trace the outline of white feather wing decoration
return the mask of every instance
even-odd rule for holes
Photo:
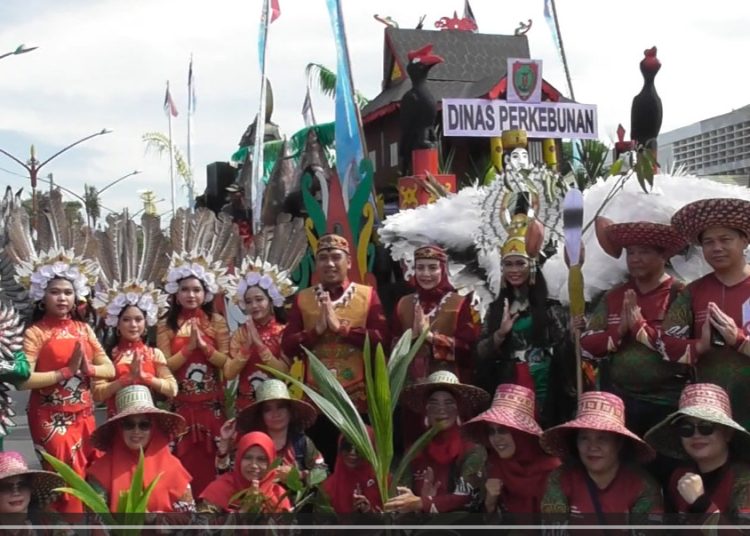
[[[635,177],[626,181],[621,190],[617,193],[600,214],[618,223],[633,221],[645,221],[668,224],[673,214],[686,204],[701,199],[717,197],[732,197],[750,200],[750,189],[721,183],[705,178],[659,174],[654,177],[654,189],[649,193],[644,193]],[[584,232],[585,258],[583,269],[585,285],[585,297],[587,301],[625,280],[627,273],[624,254],[620,259],[615,259],[606,254],[597,243],[593,224]],[[560,249],[542,268],[548,287],[550,297],[568,304],[567,274],[568,270],[563,259],[563,253]],[[689,282],[708,273],[711,269],[704,261],[699,248],[690,247],[686,256],[674,256],[671,263],[677,277]],[[601,180],[584,192],[584,220],[587,224],[592,220],[602,204],[621,176],[616,176]]]

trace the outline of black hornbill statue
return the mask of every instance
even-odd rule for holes
[[[644,51],[644,57],[640,64],[640,69],[645,82],[640,93],[633,98],[631,110],[631,140],[650,149],[655,152],[657,148],[657,137],[661,129],[663,112],[661,99],[657,93],[654,83],[655,77],[662,65],[656,57],[657,49],[655,46]]]
[[[426,83],[428,73],[433,66],[444,61],[442,57],[432,54],[432,45],[429,44],[420,49],[408,53],[409,64],[406,69],[412,84],[412,88],[402,96],[400,107],[401,136],[399,148],[402,160],[401,171],[403,176],[407,176],[411,165],[411,156],[414,149],[433,148],[436,141],[434,127],[437,115],[437,104]]]

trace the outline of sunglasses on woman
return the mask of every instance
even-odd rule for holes
[[[694,423],[690,422],[682,422],[677,425],[677,430],[680,437],[685,438],[689,438],[693,436],[697,430],[700,435],[705,436],[709,436],[713,434],[716,428],[715,423],[705,422]]]
[[[122,426],[123,430],[130,431],[137,429],[141,431],[147,431],[151,429],[152,424],[150,420],[135,421],[127,419],[122,421]]]
[[[4,493],[11,494],[18,492],[29,490],[31,489],[31,484],[30,480],[26,479],[21,479],[14,482],[8,481],[0,481],[0,493]]]

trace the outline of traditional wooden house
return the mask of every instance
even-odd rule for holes
[[[507,58],[530,58],[528,39],[525,35],[491,35],[453,29],[438,31],[389,27],[384,30],[384,46],[382,91],[361,111],[368,153],[375,167],[375,183],[378,191],[394,192],[399,173],[399,109],[401,97],[412,87],[406,71],[408,52],[433,44],[433,52],[446,60],[430,70],[427,81],[429,89],[439,102],[444,98],[505,98],[507,85]],[[448,167],[461,183],[485,173],[489,161],[490,141],[486,138],[451,138],[441,138],[441,166]],[[559,91],[546,82],[542,84],[542,101],[566,101]],[[528,143],[532,161],[542,161],[542,140],[532,140]],[[441,132],[442,117],[439,113],[437,131]]]

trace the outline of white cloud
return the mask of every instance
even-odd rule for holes
[[[32,141],[42,159],[76,139],[107,126],[115,133],[88,142],[50,163],[43,173],[54,172],[55,180],[76,191],[83,192],[83,181],[100,186],[136,168],[145,172],[114,187],[103,196],[104,206],[140,208],[136,190],[149,186],[169,201],[168,162],[145,153],[140,137],[147,131],[166,131],[167,125],[161,107],[167,78],[181,114],[174,123],[174,137],[184,146],[186,131],[187,64],[191,51],[194,55],[198,100],[195,157],[199,190],[205,185],[205,165],[216,160],[227,160],[254,115],[258,99],[257,36],[260,1],[99,0],[95,1],[5,0],[0,10],[0,51],[9,50],[22,42],[41,47],[30,54],[0,60],[0,101],[4,106],[0,125],[0,147],[25,159]],[[744,0],[717,0],[699,10],[687,8],[684,3],[633,0],[624,5],[591,0],[560,0],[556,1],[577,101],[598,104],[602,139],[611,138],[618,123],[629,126],[630,102],[642,85],[638,67],[644,49],[657,44],[663,67],[655,83],[664,103],[664,131],[747,104],[748,76],[743,55],[748,48],[745,24],[750,18],[750,7]],[[281,0],[282,17],[271,26],[267,63],[275,99],[274,119],[288,135],[302,126],[301,107],[305,92],[304,65],[313,61],[335,68],[335,51],[325,5],[322,0]],[[373,19],[373,14],[390,15],[404,27],[414,27],[421,15],[426,13],[425,28],[432,30],[434,21],[464,7],[461,0],[420,2],[344,0],[343,5],[356,87],[372,98],[380,91],[384,27]],[[545,78],[567,94],[565,78],[542,13],[543,1],[501,2],[494,0],[475,0],[471,3],[483,32],[511,34],[520,20],[534,19],[529,36],[532,57],[543,58]],[[316,94],[313,99],[318,120],[333,119],[331,99]],[[23,179],[0,171],[1,182],[21,186]],[[14,162],[0,157],[0,168],[23,172]]]

